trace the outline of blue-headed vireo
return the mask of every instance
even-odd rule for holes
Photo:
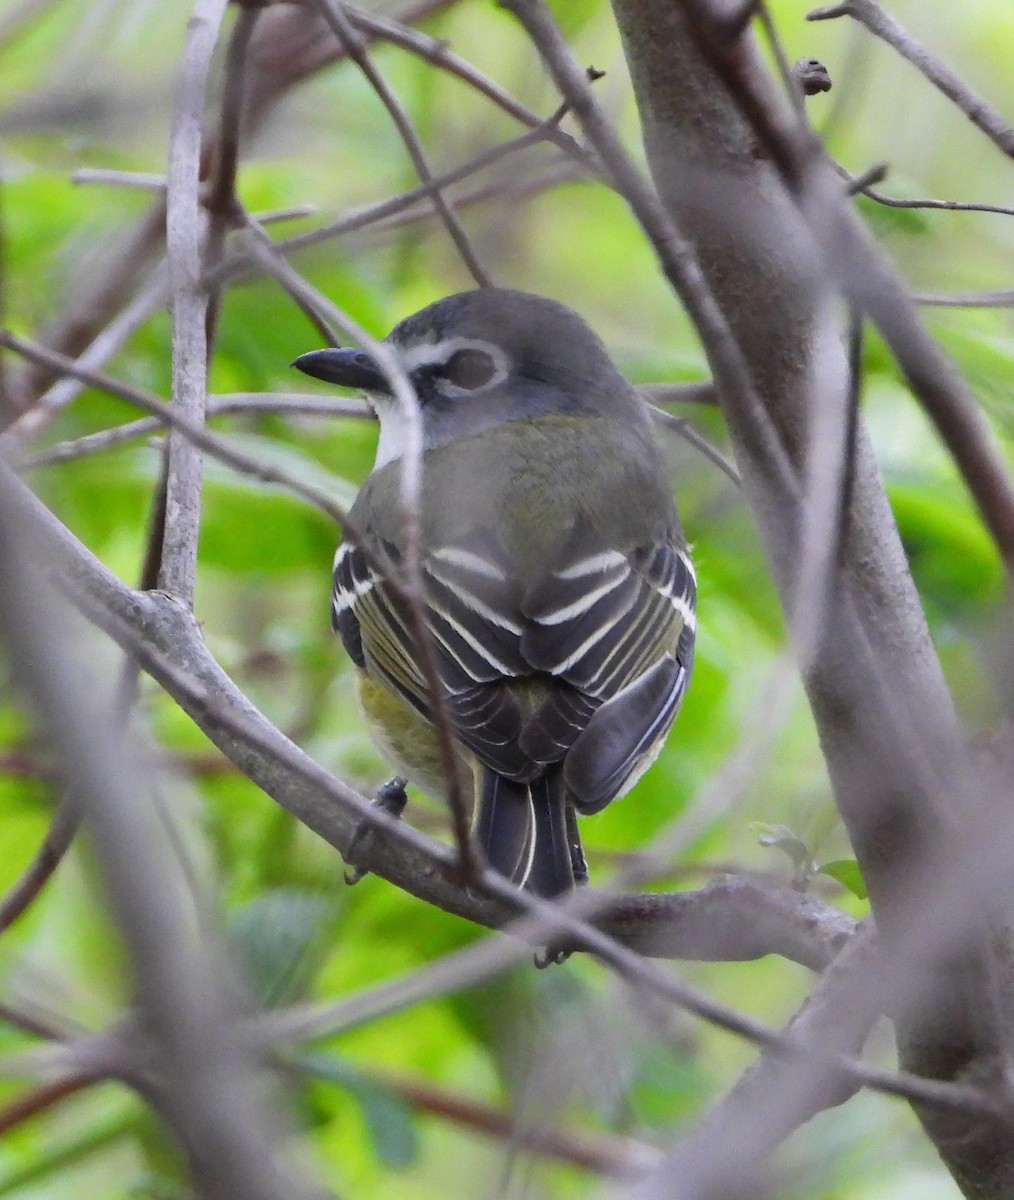
[[[565,892],[586,875],[574,814],[596,813],[631,786],[654,760],[675,718],[690,674],[694,645],[696,583],[668,477],[646,405],[615,367],[599,339],[576,313],[544,297],[487,287],[449,297],[402,321],[386,339],[416,389],[423,427],[422,495],[419,549],[427,618],[463,764],[474,785],[474,831],[496,871],[546,897]],[[332,622],[357,667],[360,702],[382,752],[394,768],[432,795],[444,790],[428,691],[403,605],[356,545],[346,538],[338,547],[333,574]],[[406,542],[399,498],[405,416],[383,373],[365,351],[325,348],[300,356],[293,365],[316,378],[362,390],[381,421],[376,464],[350,511],[358,529],[397,561]]]

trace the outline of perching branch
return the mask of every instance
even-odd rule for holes
[[[19,484],[13,493],[44,548],[42,558],[56,573],[55,580],[168,690],[207,735],[254,783],[339,851],[347,851],[362,821],[377,825],[386,835],[362,844],[362,865],[427,902],[486,926],[499,927],[509,918],[510,908],[459,888],[450,880],[453,864],[446,850],[402,822],[393,822],[312,762],[252,706],[209,655],[195,620],[165,597],[138,593],[116,578]],[[770,953],[781,953],[820,970],[852,931],[854,921],[814,898],[744,880],[720,880],[699,892],[611,897],[600,927],[644,955],[745,960]]]
[[[321,1195],[280,1152],[278,1118],[267,1104],[251,1056],[230,1037],[237,986],[225,980],[224,958],[205,935],[197,935],[176,856],[168,847],[151,796],[139,771],[78,667],[50,607],[52,595],[44,595],[32,525],[24,525],[13,478],[6,470],[0,490],[0,621],[10,662],[60,760],[62,772],[88,823],[116,916],[131,954],[141,1020],[151,1034],[163,1108],[175,1134],[189,1155],[195,1190],[205,1200],[278,1200],[282,1196],[309,1199]],[[92,703],[79,703],[90,692]]]

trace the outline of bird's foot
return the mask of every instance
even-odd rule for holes
[[[548,946],[536,952],[533,957],[534,966],[540,971],[552,966],[560,965],[569,959],[574,950],[557,945],[555,946]]]
[[[392,817],[400,820],[408,801],[405,778],[394,777],[379,788],[373,804]],[[351,886],[357,883],[370,871],[355,864],[358,849],[374,830],[369,822],[364,820],[359,824],[343,857],[350,865],[351,869],[345,873],[345,882]]]

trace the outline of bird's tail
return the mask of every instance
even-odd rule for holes
[[[543,897],[550,898],[570,891],[574,885],[574,861],[567,817],[567,800],[561,767],[555,765],[529,784],[508,779],[488,769],[483,769],[475,834],[491,867],[514,882]]]

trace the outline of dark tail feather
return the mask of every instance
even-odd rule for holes
[[[485,767],[482,771],[481,788],[475,830],[477,839],[491,867],[495,870],[518,884],[524,884],[531,864],[533,835],[532,802],[528,785],[507,779]]]
[[[526,887],[541,897],[550,898],[572,891],[575,881],[574,863],[575,853],[580,857],[580,846],[571,846],[572,836],[576,837],[575,823],[568,819],[568,802],[564,785],[562,765],[554,765],[542,776],[530,785],[534,820],[534,853]]]

